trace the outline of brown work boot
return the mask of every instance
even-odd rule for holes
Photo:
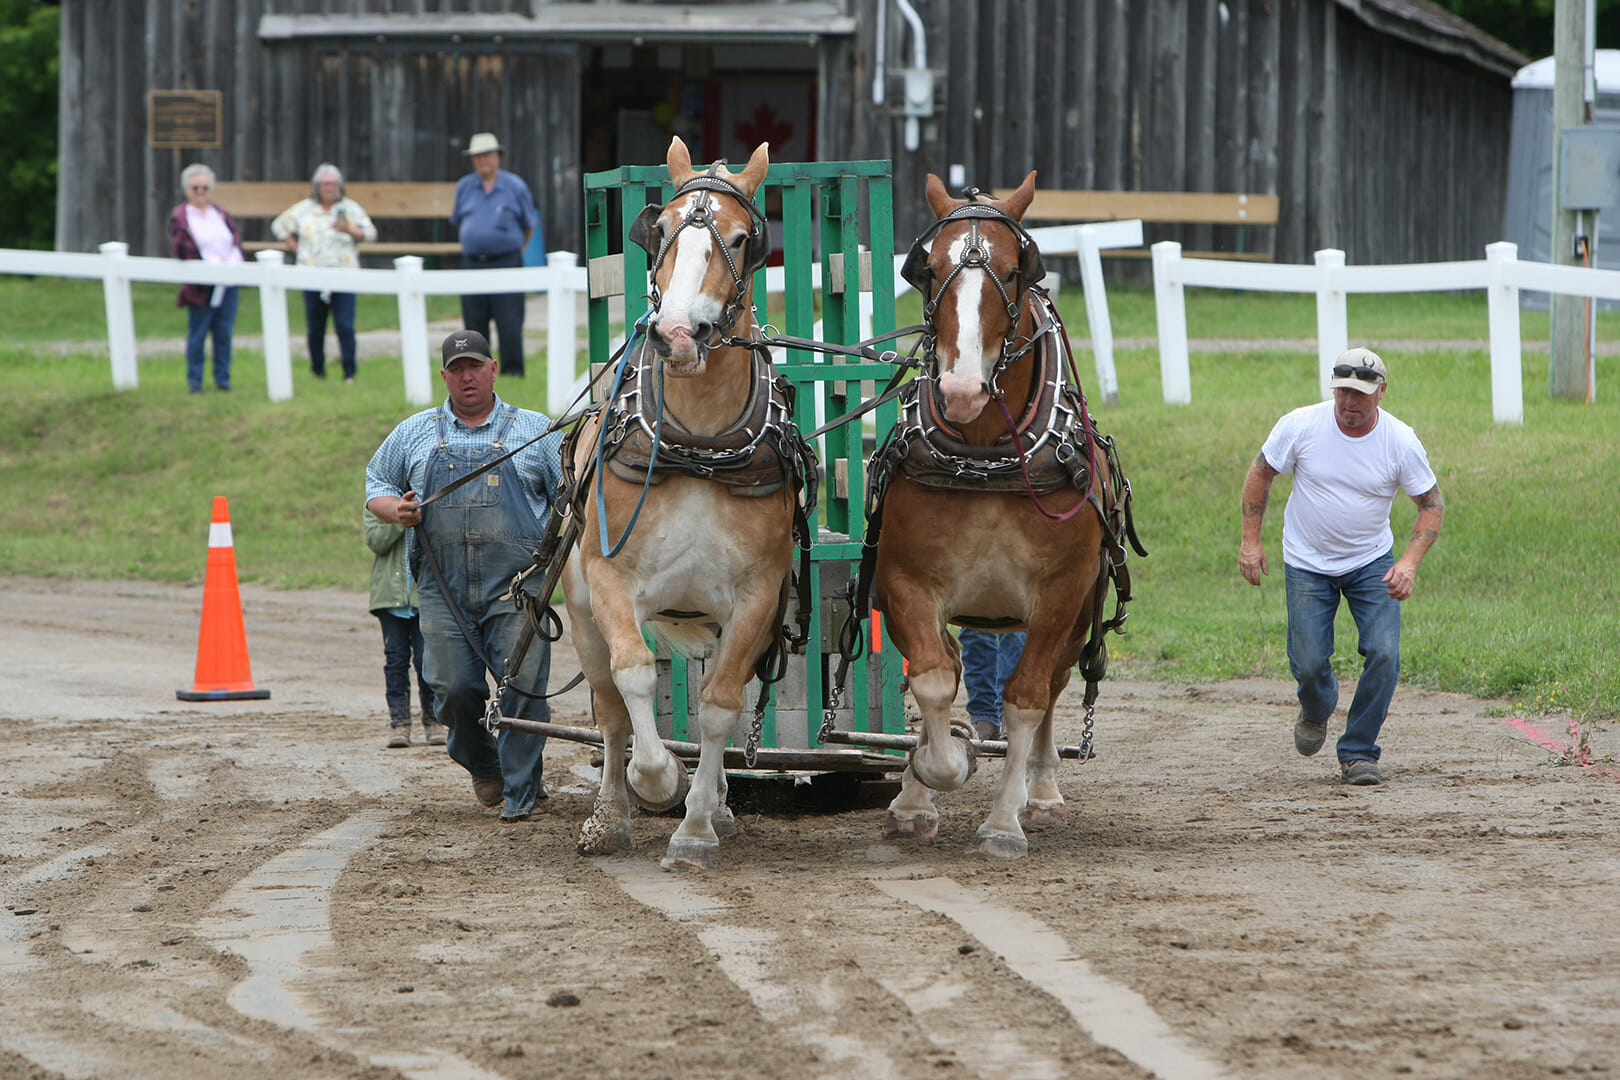
[[[447,729],[445,725],[439,724],[424,714],[423,723],[426,735],[426,744],[431,745],[445,745],[447,740]]]
[[[386,748],[400,748],[409,747],[411,743],[410,730],[408,723],[403,725],[395,724],[390,725]]]
[[[501,777],[491,779],[476,779],[472,781],[474,793],[479,803],[486,807],[492,807],[500,804],[503,800],[504,781]]]

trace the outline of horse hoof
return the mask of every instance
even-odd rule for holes
[[[936,813],[899,814],[891,810],[886,815],[883,831],[884,836],[910,835],[924,841],[936,839],[939,821]]]
[[[660,865],[665,870],[689,869],[706,870],[711,868],[715,857],[719,849],[719,843],[686,839],[672,838]]]
[[[1025,828],[1061,824],[1066,821],[1066,807],[1061,799],[1053,801],[1044,801],[1032,800],[1023,807],[1019,814],[1020,825]]]
[[[628,850],[631,846],[631,830],[628,820],[616,819],[612,814],[594,814],[583,824],[577,844],[578,851],[585,855],[612,855]]]
[[[735,835],[738,831],[734,815],[727,807],[723,807],[711,816],[711,824],[717,836],[722,839]]]
[[[967,850],[971,853],[1009,860],[1026,857],[1028,853],[1028,842],[1023,836],[989,831],[987,826],[981,826]]]
[[[684,768],[677,765],[678,779],[673,793],[667,799],[653,800],[645,797],[631,784],[631,791],[640,806],[647,811],[655,813],[666,811],[681,803],[685,800],[690,789],[689,775]]]

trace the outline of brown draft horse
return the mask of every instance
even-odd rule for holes
[[[661,744],[655,721],[656,668],[641,630],[646,624],[690,656],[715,650],[702,679],[700,701],[701,756],[686,797],[686,813],[661,862],[665,868],[706,868],[736,823],[725,803],[724,744],[736,732],[748,685],[763,654],[777,641],[794,552],[795,480],[788,460],[804,445],[795,433],[760,449],[759,428],[793,431],[779,404],[767,354],[729,343],[756,335],[750,299],[754,275],[770,251],[768,232],[751,200],[769,168],[768,145],[759,145],[743,172],[733,174],[718,163],[705,172],[694,171],[687,146],[676,137],[666,157],[677,194],[667,205],[645,209],[630,233],[653,256],[653,304],[639,346],[626,352],[627,379],[603,413],[578,433],[570,460],[575,477],[597,476],[577,505],[584,529],[562,579],[574,638],[604,742],[603,779],[592,814],[583,825],[577,846],[585,854],[619,853],[631,845],[629,796],[659,810],[674,805],[688,788],[684,765]],[[612,449],[598,455],[598,438],[609,439]]]
[[[936,175],[927,177],[927,201],[939,221],[916,244],[903,272],[925,298],[925,319],[932,331],[931,364],[907,402],[895,437],[873,457],[870,503],[880,517],[873,590],[886,627],[909,663],[909,685],[923,716],[922,732],[886,818],[885,832],[933,839],[939,825],[932,792],[959,789],[975,769],[975,755],[965,727],[950,724],[963,666],[949,624],[1028,633],[1021,660],[1004,688],[1007,757],[989,814],[968,850],[1010,859],[1029,851],[1023,827],[1062,822],[1066,808],[1058,787],[1052,708],[1080,662],[1088,680],[1088,707],[1106,658],[1101,632],[1119,627],[1101,619],[1108,579],[1122,576],[1129,490],[1119,473],[1111,442],[1092,429],[1048,300],[1038,286],[1043,275],[1038,250],[1018,223],[1033,199],[1035,172],[1005,201],[951,198]],[[1116,582],[1121,600],[1128,599],[1128,580]]]

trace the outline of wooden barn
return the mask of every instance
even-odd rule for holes
[[[755,141],[770,139],[775,160],[894,159],[898,238],[903,245],[924,225],[923,182],[926,172],[987,189],[1015,184],[1036,167],[1043,188],[1239,192],[1278,195],[1276,227],[1152,226],[1149,239],[1180,238],[1189,248],[1258,251],[1282,261],[1307,261],[1316,247],[1341,246],[1354,264],[1474,258],[1500,234],[1512,104],[1510,77],[1526,59],[1426,0],[765,0],[754,2],[471,0],[63,0],[58,248],[83,251],[117,238],[138,254],[168,254],[164,225],[184,164],[202,160],[224,181],[307,181],[316,163],[334,161],[352,181],[453,181],[468,170],[462,151],[471,132],[493,130],[509,148],[504,163],[534,187],[550,249],[581,247],[583,172],[661,160],[670,133],[681,133],[699,158],[742,159]],[[454,239],[440,221],[380,220],[386,240]]]

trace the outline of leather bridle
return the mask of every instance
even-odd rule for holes
[[[740,315],[749,277],[766,263],[770,248],[766,218],[746,192],[720,174],[724,161],[714,163],[708,173],[690,178],[677,191],[671,202],[694,190],[699,194],[680,222],[654,249],[653,240],[658,221],[668,204],[645,206],[633,223],[628,236],[651,256],[651,310],[656,313],[660,309],[662,297],[657,282],[658,272],[681,232],[688,228],[707,229],[720,253],[734,284],[734,293],[725,304],[709,340],[697,343],[701,352],[712,348],[730,333]],[[715,220],[713,197],[716,193],[732,197],[747,210],[751,219],[751,227],[744,249],[742,266],[738,265]]]
[[[1020,308],[1032,285],[1037,285],[1046,275],[1037,244],[1019,222],[994,204],[977,201],[983,193],[970,187],[963,192],[971,200],[936,220],[914,243],[901,270],[902,277],[915,287],[924,298],[923,316],[928,328],[924,349],[930,362],[937,360],[934,315],[949,288],[963,270],[981,269],[995,286],[1009,319],[994,369],[985,386],[991,398],[1001,397],[997,382],[1002,371],[1033,348],[1036,336],[1019,341]],[[1019,246],[1016,290],[1010,294],[1005,283],[990,265],[991,248],[980,230],[980,221],[994,221],[1010,229]],[[925,246],[935,239],[945,226],[967,220],[969,229],[961,256],[934,289],[934,275],[928,264],[929,252]]]

